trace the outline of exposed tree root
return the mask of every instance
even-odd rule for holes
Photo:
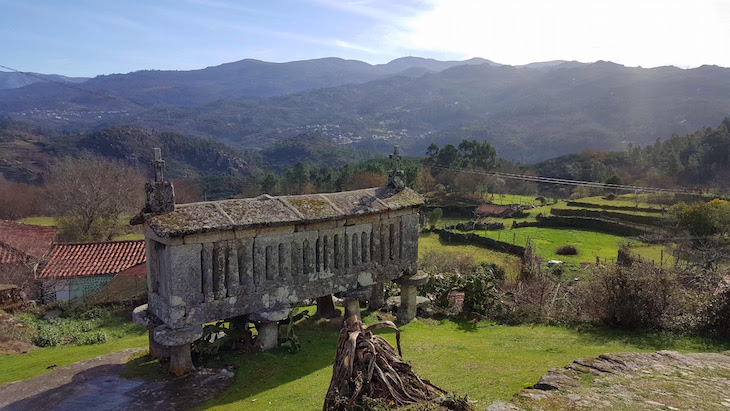
[[[379,400],[391,406],[400,406],[418,403],[429,403],[447,394],[444,390],[418,377],[409,364],[401,358],[400,333],[395,324],[389,321],[380,322],[365,328],[357,317],[353,316],[346,320],[340,334],[333,371],[333,376],[324,403],[323,411],[334,411],[362,409],[363,397]],[[396,330],[397,354],[394,347],[383,338],[372,334],[371,330],[386,327]]]

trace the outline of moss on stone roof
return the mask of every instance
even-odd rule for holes
[[[177,237],[197,233],[236,229],[240,229],[324,221],[421,206],[424,199],[416,192],[408,188],[399,192],[389,186],[344,192],[294,196],[273,197],[265,195],[254,198],[218,201],[178,205],[173,212],[148,218],[147,222],[156,235],[163,237]]]

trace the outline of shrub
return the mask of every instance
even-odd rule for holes
[[[428,222],[430,228],[433,229],[435,226],[438,220],[442,218],[443,214],[443,210],[441,208],[437,208],[427,213],[427,214],[426,218]]]
[[[91,333],[86,333],[79,336],[77,340],[77,344],[82,345],[91,345],[99,343],[105,343],[107,340],[107,335],[102,332],[95,332]]]
[[[616,196],[616,194],[614,193],[608,193],[607,195],[603,197],[605,200],[609,200],[610,201],[615,200]]]
[[[559,255],[577,255],[578,251],[576,247],[572,245],[565,245],[556,249],[555,253]]]
[[[53,327],[44,326],[39,328],[37,332],[34,335],[32,339],[33,344],[39,347],[52,347],[57,346],[61,344],[61,336],[57,328]]]
[[[724,337],[730,337],[730,281],[725,280],[718,289],[705,307],[703,315],[704,326],[707,330],[715,332]]]
[[[621,265],[598,267],[594,270],[592,279],[588,281],[583,290],[582,306],[589,319],[598,320],[607,325],[623,328],[673,328],[672,324],[678,316],[693,311],[683,304],[683,291],[675,272],[666,269],[662,270],[652,264],[635,261],[629,266]]]

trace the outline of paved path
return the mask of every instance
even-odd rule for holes
[[[220,393],[230,386],[235,379],[233,372],[226,369],[217,370],[199,369],[187,376],[164,381],[127,380],[118,376],[131,355],[144,349],[133,348],[78,362],[26,380],[0,386],[0,410],[5,411],[45,410],[52,411],[141,410],[148,411],[152,409],[183,410],[195,406]]]

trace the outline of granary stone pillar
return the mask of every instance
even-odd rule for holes
[[[333,297],[331,294],[326,296],[318,297],[316,302],[317,306],[316,316],[319,318],[334,318],[338,317],[342,314],[335,306]]]
[[[371,288],[371,295],[369,301],[369,308],[372,310],[376,310],[380,308],[384,305],[384,284],[381,280],[372,285]]]
[[[290,308],[288,305],[283,305],[267,311],[263,311],[251,314],[249,318],[255,325],[258,332],[258,336],[255,344],[262,350],[267,350],[275,348],[278,346],[278,322],[285,319],[289,316]]]
[[[154,329],[158,326],[162,325],[162,321],[148,311],[148,305],[144,304],[134,309],[132,314],[134,322],[147,327],[148,329],[148,335],[149,353],[153,358],[160,359],[165,359],[170,357],[170,349],[154,340]]]
[[[357,316],[358,319],[361,319],[360,310],[360,300],[365,300],[370,298],[371,294],[370,287],[363,287],[344,292],[342,295],[344,299],[344,306],[345,310],[344,319],[346,320],[352,316]]]
[[[170,373],[176,376],[180,376],[189,373],[193,368],[191,353],[191,343],[196,340],[202,337],[202,325],[192,326],[179,329],[171,329],[166,325],[162,325],[155,328],[154,333],[154,340],[163,345],[170,347],[170,360],[169,369]]]
[[[344,318],[347,319],[355,315],[358,319],[361,319],[360,310],[360,304],[358,299],[345,299],[344,304],[345,311]]]
[[[417,307],[417,287],[425,285],[428,280],[428,275],[424,272],[419,270],[415,275],[401,277],[401,278],[394,280],[401,287],[401,302],[400,307],[397,313],[397,319],[401,322],[408,322],[412,320],[416,317]]]

